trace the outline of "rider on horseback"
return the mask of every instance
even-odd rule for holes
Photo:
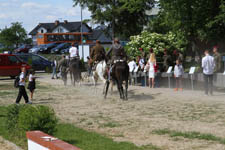
[[[94,68],[93,66],[93,70],[95,70],[96,66],[96,64],[104,59],[105,59],[105,50],[103,46],[101,45],[99,40],[96,40],[96,46],[94,46],[91,52],[90,58],[91,57]]]
[[[108,74],[108,80],[110,80],[110,73],[112,72],[114,65],[117,61],[125,61],[127,60],[127,56],[125,51],[122,45],[120,45],[120,43],[117,37],[116,39],[115,37],[114,42],[114,43],[108,52],[107,52],[106,56],[108,59],[110,55],[112,52],[111,61],[109,61],[110,65],[110,68]]]
[[[71,47],[69,50],[70,56],[70,60],[79,58],[79,52],[77,48],[76,46],[75,48],[75,43],[73,43],[72,42]]]

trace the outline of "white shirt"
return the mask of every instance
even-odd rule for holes
[[[78,49],[76,47],[72,47],[69,49],[70,57],[71,58],[78,56]]]
[[[180,65],[175,65],[174,70],[174,75],[175,77],[179,77],[183,75],[184,69],[183,71],[183,67],[180,63]]]
[[[144,59],[142,57],[139,61],[139,65],[141,68],[142,70],[144,67]]]
[[[135,61],[132,61],[128,63],[129,68],[129,72],[133,72],[137,66]]]
[[[57,62],[58,61],[54,60],[54,66],[57,66]]]
[[[212,56],[208,55],[207,54],[204,58],[203,56],[202,63],[203,73],[207,75],[212,75],[214,71],[215,65],[214,58]]]
[[[29,82],[32,82],[34,77],[33,76],[31,73],[29,76]]]
[[[19,86],[25,86],[25,75],[24,72],[21,72],[20,76],[18,77],[20,78],[19,82]],[[21,80],[23,80],[24,78],[24,81]]]

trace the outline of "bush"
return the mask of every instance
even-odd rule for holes
[[[39,105],[41,106],[22,105],[20,106],[14,105],[8,107],[7,120],[8,127],[12,129],[17,129],[21,131],[26,131],[39,130],[44,132],[48,134],[53,134],[54,131],[57,124],[57,119],[53,110],[54,109],[48,108],[50,107]]]

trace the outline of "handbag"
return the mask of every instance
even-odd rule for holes
[[[154,69],[155,74],[158,70],[158,65],[156,64],[153,65]]]

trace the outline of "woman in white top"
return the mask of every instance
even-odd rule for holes
[[[27,88],[29,89],[31,94],[30,97],[31,101],[33,98],[33,94],[36,87],[35,78],[34,76],[35,72],[34,70],[31,70],[29,76],[29,83]]]
[[[156,54],[152,53],[151,52],[150,57],[148,61],[149,71],[149,87],[150,87],[154,88],[154,84],[155,72],[156,60],[155,55]]]
[[[182,87],[182,76],[184,72],[183,67],[179,60],[176,60],[176,64],[174,68],[174,75],[176,82],[176,88],[173,90],[178,91],[179,87],[181,91],[183,90]]]

